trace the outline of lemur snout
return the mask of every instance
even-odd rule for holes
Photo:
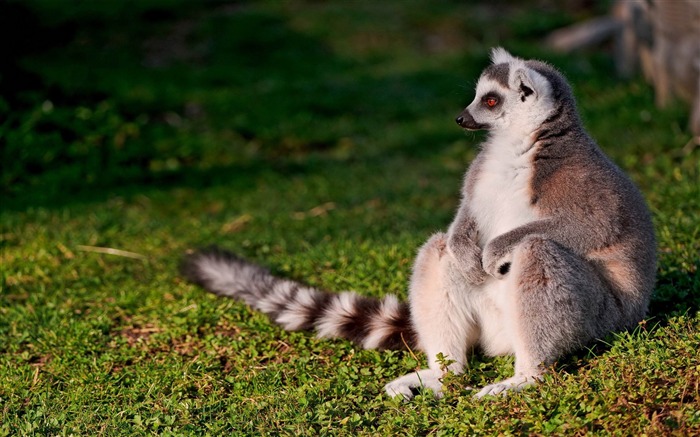
[[[473,116],[465,109],[455,120],[457,124],[466,129],[470,130],[474,130],[485,129],[489,125],[481,123],[477,123]]]

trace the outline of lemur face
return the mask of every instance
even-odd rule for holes
[[[474,130],[485,129],[491,131],[507,130],[519,134],[528,134],[536,129],[553,109],[553,104],[551,98],[551,86],[545,78],[533,69],[528,67],[523,60],[513,57],[502,49],[495,49],[492,55],[494,63],[485,69],[477,83],[475,100],[457,117],[456,122],[465,129]]]

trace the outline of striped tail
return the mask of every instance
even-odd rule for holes
[[[381,299],[361,296],[353,292],[331,293],[272,275],[267,269],[244,260],[229,252],[216,248],[209,248],[187,255],[181,265],[181,272],[189,280],[216,294],[237,299],[262,312],[288,331],[315,330],[319,338],[346,338],[368,349],[401,349],[407,347],[414,348],[417,339],[410,321],[409,306],[391,294]]]

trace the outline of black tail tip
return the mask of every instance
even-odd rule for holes
[[[202,286],[204,277],[203,279],[198,261],[201,259],[202,254],[202,250],[193,250],[191,249],[186,251],[178,266],[178,271],[183,278],[189,282]]]

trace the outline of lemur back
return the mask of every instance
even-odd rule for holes
[[[381,300],[364,297],[352,292],[333,294],[274,276],[265,269],[218,249],[198,251],[185,258],[182,271],[189,279],[216,293],[236,298],[269,315],[277,323],[289,330],[315,330],[320,337],[344,337],[368,348],[418,348],[427,354],[429,368],[396,379],[385,386],[386,393],[411,398],[417,389],[429,389],[441,397],[445,367],[441,355],[453,361],[448,369],[456,373],[463,372],[467,355],[475,346],[492,355],[515,354],[515,376],[479,390],[478,397],[518,390],[535,383],[548,366],[564,354],[615,331],[632,327],[644,317],[654,284],[656,267],[655,242],[650,216],[641,194],[627,177],[602,152],[582,126],[570,86],[559,72],[544,62],[520,59],[499,48],[492,51],[492,64],[484,70],[477,85],[475,100],[456,118],[464,129],[486,129],[489,135],[466,173],[460,206],[447,232],[434,234],[419,250],[413,269],[407,304],[390,295]]]

